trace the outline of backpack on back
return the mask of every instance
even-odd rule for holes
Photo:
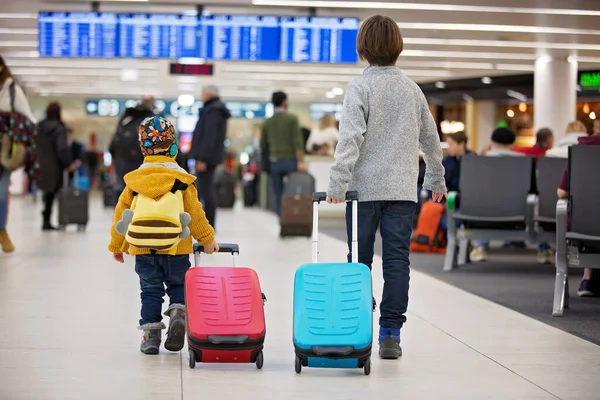
[[[134,199],[131,208],[123,212],[122,220],[118,222],[116,228],[117,232],[125,236],[127,243],[139,249],[144,249],[154,251],[166,251],[174,254],[180,241],[190,235],[188,225],[191,221],[190,215],[184,211],[183,192],[189,186],[177,180],[170,191],[156,199],[151,198],[142,194],[134,194]]]
[[[445,254],[447,242],[445,233],[441,226],[441,221],[444,215],[444,205],[432,201],[428,201],[422,205],[419,216],[417,226],[410,244],[410,251],[414,252],[431,253],[436,253]]]
[[[139,127],[146,117],[150,116],[150,114],[146,115],[140,116],[128,116],[123,119],[120,124],[116,134],[116,156],[127,161],[142,163],[144,157],[140,148],[139,137]]]

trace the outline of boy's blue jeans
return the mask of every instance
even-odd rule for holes
[[[380,315],[379,326],[386,328],[401,328],[406,320],[405,314],[407,309],[410,274],[409,249],[416,203],[408,201],[370,201],[358,203],[358,261],[371,268],[373,264],[375,236],[379,227],[383,244],[383,270],[384,284],[382,300],[380,306]],[[346,219],[349,250],[351,251],[351,245],[352,203],[348,203],[346,211]],[[352,261],[350,253],[347,261]]]
[[[138,321],[140,326],[151,323],[158,323],[162,321],[162,304],[164,300],[165,293],[169,296],[170,304],[185,304],[184,288],[185,274],[190,267],[189,255],[179,255],[175,256],[146,254],[148,255],[136,255],[135,270],[140,279],[141,295],[141,319]]]

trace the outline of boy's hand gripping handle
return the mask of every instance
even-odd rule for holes
[[[239,245],[231,243],[218,243],[219,247],[218,253],[230,253],[233,257],[233,266],[237,265],[236,264],[236,256],[239,255]],[[200,254],[204,252],[204,246],[199,243],[195,243],[193,248],[194,254],[195,266],[200,266]]]
[[[359,196],[357,191],[348,191],[345,198],[346,202],[351,201],[352,203],[352,212],[351,231],[352,235],[351,248],[351,259],[353,263],[358,263],[358,232],[357,228],[358,222],[358,200]],[[327,196],[325,192],[315,192],[313,195],[313,221],[312,244],[312,263],[318,263],[318,211],[320,202],[325,201]]]

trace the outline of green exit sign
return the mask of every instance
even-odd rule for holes
[[[600,90],[600,71],[592,71],[590,72],[582,72],[580,76],[579,83],[583,90]]]

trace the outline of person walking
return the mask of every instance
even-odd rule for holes
[[[198,184],[199,197],[203,201],[208,223],[216,229],[217,190],[215,184],[215,169],[225,160],[225,147],[224,143],[227,136],[227,122],[231,115],[224,103],[220,100],[218,88],[212,84],[203,88],[201,95],[203,106],[199,113],[199,118],[193,134],[192,145],[187,158],[195,160],[195,167]]]
[[[116,179],[116,185],[115,190],[117,199],[120,195],[125,187],[124,175],[137,169],[143,162],[144,158],[138,142],[138,132],[140,124],[147,118],[155,117],[155,98],[151,95],[143,95],[138,106],[126,109],[118,124],[116,132],[112,139],[109,147],[109,151],[113,159]]]
[[[46,111],[46,118],[39,123],[38,128],[38,133],[36,141],[38,150],[38,157],[40,169],[39,187],[43,192],[43,201],[44,205],[42,230],[47,231],[57,230],[51,223],[52,208],[57,194],[62,187],[65,179],[64,172],[71,165],[70,149],[67,140],[67,129],[62,120],[61,113],[61,107],[59,103],[53,102],[48,105]]]
[[[30,120],[35,121],[34,117],[27,99],[22,89],[15,81],[9,67],[5,64],[4,60],[0,55],[0,112],[5,113],[9,113],[13,112],[21,114]],[[0,165],[0,246],[3,252],[8,253],[13,252],[15,248],[7,231],[8,209],[9,199],[10,171]],[[0,132],[1,137],[8,132]]]
[[[432,193],[432,201],[441,202],[447,194],[442,163],[442,150],[436,125],[425,96],[417,84],[404,75],[396,63],[404,47],[401,32],[393,18],[382,16],[372,16],[362,23],[357,38],[357,50],[361,59],[370,63],[362,75],[350,82],[347,88],[341,116],[339,141],[335,153],[335,161],[330,170],[327,203],[344,203],[347,189],[359,192],[358,215],[358,261],[372,268],[376,231],[380,231],[383,244],[383,296],[380,307],[379,354],[382,359],[397,359],[403,354],[400,345],[400,332],[405,322],[408,303],[410,273],[409,247],[417,198],[417,189],[419,149],[423,151],[426,168],[423,187]],[[352,204],[345,209],[350,252]]]
[[[300,171],[305,171],[304,160],[304,142],[298,118],[287,111],[288,107],[288,102],[287,95],[283,92],[279,91],[272,94],[272,102],[275,108],[275,112],[273,116],[264,122],[261,133],[260,146],[263,157],[268,157],[267,165],[274,194],[274,210],[279,216],[281,207],[281,200],[284,188],[284,178],[289,174]]]

